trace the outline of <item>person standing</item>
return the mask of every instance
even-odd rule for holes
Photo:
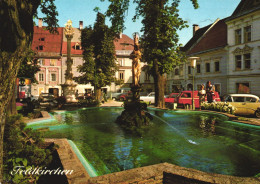
[[[201,106],[202,102],[205,102],[205,99],[206,93],[204,84],[201,84],[201,89],[198,93],[199,97],[199,101],[200,109],[201,111]]]
[[[206,87],[206,91],[207,101],[209,103],[213,103],[211,102],[215,101],[215,94],[214,93],[215,89],[214,85],[211,84],[211,81],[207,81]]]

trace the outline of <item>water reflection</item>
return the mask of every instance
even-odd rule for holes
[[[215,135],[216,133],[215,129],[216,121],[216,117],[211,117],[204,115],[200,115],[199,118],[199,125],[202,131],[202,134],[205,136]]]

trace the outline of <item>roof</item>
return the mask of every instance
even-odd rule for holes
[[[200,38],[202,37],[204,33],[208,30],[211,25],[207,25],[209,26],[206,26],[197,30],[194,35],[186,44],[183,48],[183,51],[186,51],[192,47],[199,39]]]
[[[34,26],[34,33],[33,37],[32,46],[31,45],[32,50],[38,53],[38,54],[42,54],[45,53],[45,55],[50,56],[56,56],[61,54],[62,42],[63,32],[63,28],[57,28],[58,33],[51,34],[47,29],[46,31],[46,27],[42,27]]]
[[[259,99],[259,97],[255,95],[251,94],[229,94],[226,96],[239,97],[253,97]]]
[[[188,55],[192,55],[198,53],[206,52],[212,50],[224,47],[227,45],[227,26],[225,22],[226,19],[221,19],[223,20],[218,20],[211,24],[198,30],[188,43],[184,46],[186,52]]]
[[[132,50],[134,49],[133,44],[134,44],[134,40],[127,36],[128,35],[122,34],[122,37],[114,40],[115,48],[115,50]]]
[[[32,46],[32,50],[33,50],[38,53],[39,56],[51,57],[54,56],[61,56],[61,54],[67,54],[67,40],[68,39],[64,38],[63,32],[63,28],[61,27],[57,28],[58,34],[51,34],[47,29],[46,31],[46,27],[42,27],[34,26],[34,32]],[[121,38],[116,38],[114,41],[115,46],[115,50],[125,50],[132,51],[133,49],[133,45],[134,41],[131,38],[124,34],[123,33]],[[80,32],[80,31],[76,29],[74,30],[77,34],[73,37],[71,44],[71,54],[74,55],[81,55],[83,54],[83,50],[81,49]],[[79,45],[80,49],[76,49],[75,45]]]
[[[260,1],[258,0],[241,0],[241,1],[233,13],[228,19],[229,20],[235,19],[236,18],[253,12],[257,10],[260,10]]]
[[[81,47],[81,43],[79,42],[71,42],[71,54],[74,55],[82,55],[83,54],[83,50],[82,49],[78,50],[75,49],[75,46],[78,45],[79,45],[80,49]],[[62,42],[62,54],[67,54],[67,42]]]

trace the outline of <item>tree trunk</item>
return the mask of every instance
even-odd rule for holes
[[[155,93],[155,106],[161,108],[165,108],[164,95],[164,82],[165,84],[164,76],[160,74],[158,67],[158,62],[159,61],[155,60],[153,66],[153,71],[154,69],[153,74],[154,81]]]
[[[37,9],[39,5],[40,1],[9,0],[0,0],[0,10],[1,14],[0,19],[1,24],[0,35],[0,96],[0,136],[0,183],[3,183],[3,143],[4,131],[7,109],[7,107],[10,102],[13,95],[13,91],[15,82],[20,65],[21,62],[26,55],[31,43],[33,32],[33,15]]]
[[[96,92],[95,96],[97,101],[101,102],[101,97],[102,95],[101,88],[97,88],[96,91]]]
[[[15,91],[16,83],[15,81],[14,86],[12,97],[10,103],[8,104],[7,111],[7,115],[16,115],[17,114],[16,105],[16,97],[15,99],[16,96]]]

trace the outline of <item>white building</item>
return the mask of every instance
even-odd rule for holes
[[[251,93],[260,96],[260,15],[260,0],[242,0],[231,16],[221,20],[217,19],[214,23],[200,29],[198,25],[194,25],[193,30],[194,35],[184,47],[183,49],[189,57],[192,56],[200,57],[194,72],[195,74],[195,90],[199,89],[198,85],[211,81],[215,86],[217,91],[222,95],[230,93]],[[170,91],[176,92],[177,88],[187,90],[192,90],[192,78],[193,70],[189,65],[191,63],[184,63],[183,65],[179,66],[180,70],[168,76],[168,81],[167,85]]]

